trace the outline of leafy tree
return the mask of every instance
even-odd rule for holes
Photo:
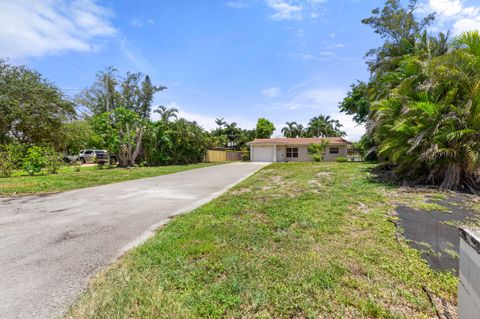
[[[368,89],[368,85],[364,82],[359,81],[355,84],[351,84],[351,90],[340,104],[340,111],[353,116],[354,121],[358,123],[358,124],[362,124],[366,122],[370,111],[370,103]]]
[[[58,88],[43,78],[41,74],[34,70],[29,69],[23,66],[13,66],[0,59],[0,143],[4,144],[10,141],[16,141],[29,144],[59,143],[59,138],[58,133],[65,122],[74,117],[76,113],[73,103],[67,100]]]
[[[61,141],[56,145],[58,150],[70,154],[78,154],[80,150],[88,148],[105,147],[102,143],[98,135],[93,130],[91,125],[90,120],[83,119],[85,120],[76,120],[65,124],[62,129],[59,133],[61,136]]]
[[[435,17],[435,14],[430,14],[419,21],[415,14],[417,7],[418,0],[409,0],[409,5],[405,9],[401,4],[401,0],[387,0],[384,7],[381,9],[376,7],[372,12],[373,16],[363,19],[362,23],[370,26],[374,31],[387,41],[390,42],[398,43],[406,39],[409,40],[414,41],[415,37],[423,31],[427,26],[431,24]]]
[[[273,123],[268,120],[264,118],[260,118],[257,122],[256,129],[256,137],[259,138],[270,138],[274,131],[275,131],[275,127]]]
[[[395,59],[406,54],[410,54],[414,52],[416,36],[420,34],[431,24],[435,17],[435,14],[430,14],[419,21],[415,13],[417,6],[418,0],[409,0],[409,4],[405,9],[401,4],[401,0],[387,0],[383,9],[378,8],[374,9],[371,17],[363,19],[361,23],[371,26],[375,33],[379,34],[385,41],[383,46],[379,48],[370,50],[366,55],[373,58],[368,64],[372,73],[381,73],[389,70],[391,63],[395,64]]]
[[[10,177],[17,168],[18,168],[21,161],[24,149],[22,145],[15,143],[11,143],[13,144],[0,145],[0,175],[6,177]]]
[[[120,106],[120,97],[117,88],[121,80],[118,76],[117,71],[114,67],[110,66],[103,71],[99,71],[96,75],[94,84],[89,88],[85,89],[75,98],[77,105],[84,107],[84,111],[93,115],[98,115],[107,112],[109,112]]]
[[[106,70],[97,73],[95,82],[91,87],[83,90],[76,98],[77,104],[83,107],[90,115],[97,115],[115,110],[117,108],[122,108],[130,110],[136,113],[142,120],[150,117],[153,98],[156,93],[165,90],[166,86],[156,86],[152,84],[149,76],[141,73],[134,73],[128,72],[123,79],[118,75],[116,69],[112,67],[107,67]]]

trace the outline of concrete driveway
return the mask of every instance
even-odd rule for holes
[[[63,314],[74,300],[86,287],[91,276],[112,262],[123,252],[133,247],[152,235],[154,230],[168,221],[169,217],[189,211],[207,202],[267,164],[259,163],[233,163],[185,171],[173,174],[119,183],[44,196],[35,196],[0,199],[0,318],[54,318]]]

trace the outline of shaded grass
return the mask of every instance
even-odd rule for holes
[[[449,305],[455,305],[457,279],[449,273],[438,273],[431,270],[416,250],[409,248],[403,239],[396,240],[396,230],[389,214],[394,208],[391,198],[395,188],[372,182],[368,175],[369,164],[353,163],[277,163],[263,169],[228,193],[191,213],[177,217],[143,245],[128,253],[105,272],[97,275],[87,293],[80,297],[67,316],[71,318],[315,318],[323,316],[329,318],[433,318],[437,313],[426,292]]]
[[[130,180],[169,174],[192,169],[214,165],[213,163],[202,163],[198,164],[164,166],[156,167],[118,168],[108,168],[100,169],[96,166],[82,167],[78,172],[71,166],[62,167],[57,174],[46,174],[31,176],[23,172],[16,172],[12,177],[6,178],[0,178],[0,195],[17,195],[56,192],[101,185]]]

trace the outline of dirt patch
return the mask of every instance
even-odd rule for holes
[[[330,172],[319,172],[315,175],[318,177],[330,176],[334,173]]]
[[[239,195],[244,194],[252,191],[251,190],[250,188],[240,188],[238,189],[232,190],[230,193],[234,195]]]
[[[433,269],[441,271],[449,270],[458,275],[459,259],[458,260],[459,247],[459,234],[458,227],[465,222],[479,217],[477,212],[473,210],[468,204],[467,197],[461,194],[450,194],[444,199],[430,199],[429,202],[447,208],[450,213],[440,210],[422,210],[415,207],[404,205],[399,205],[396,210],[399,219],[398,224],[411,247],[418,249],[422,252],[422,256]]]

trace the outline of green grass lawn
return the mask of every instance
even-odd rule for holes
[[[60,170],[58,174],[38,174],[34,176],[30,176],[26,173],[21,171],[16,172],[12,177],[6,178],[0,178],[0,195],[18,195],[55,192],[94,186],[142,178],[174,173],[191,169],[214,165],[213,163],[201,163],[199,164],[163,166],[157,167],[141,167],[125,169],[121,168],[108,168],[100,169],[96,166],[81,167],[79,172],[75,171],[74,167],[70,166],[64,167]]]
[[[177,217],[143,245],[128,253],[106,271],[96,276],[88,290],[72,308],[66,318],[364,318],[436,318],[435,303],[454,308],[456,296],[457,280],[452,274],[433,272],[420,257],[419,252],[410,248],[402,237],[398,237],[391,216],[396,189],[373,181],[367,171],[373,165],[358,163],[278,163],[265,168],[219,198],[188,214]]]

